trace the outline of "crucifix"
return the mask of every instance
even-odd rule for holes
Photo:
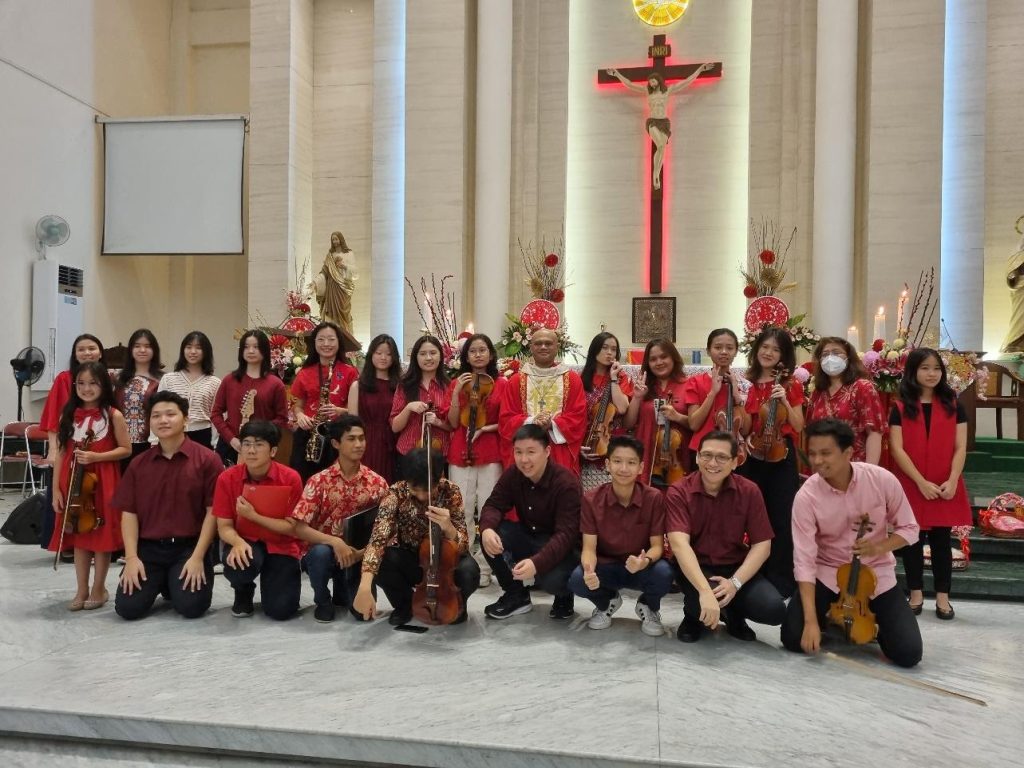
[[[646,122],[646,131],[651,139],[649,264],[649,292],[655,295],[662,292],[663,229],[663,173],[664,155],[671,133],[671,128],[667,108],[668,98],[674,93],[687,87],[699,78],[721,77],[722,62],[699,64],[667,65],[666,60],[672,53],[664,34],[654,36],[647,55],[653,62],[651,66],[598,70],[598,84],[621,82],[628,90],[647,96],[650,114]],[[677,81],[668,86],[668,81]]]

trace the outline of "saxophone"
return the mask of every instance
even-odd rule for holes
[[[322,458],[327,442],[327,434],[324,426],[328,420],[320,415],[324,406],[328,405],[331,385],[333,378],[333,365],[329,369],[328,376],[322,381],[320,389],[317,410],[313,420],[313,425],[306,446],[305,458],[308,463],[319,464]]]

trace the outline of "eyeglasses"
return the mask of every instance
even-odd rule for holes
[[[243,450],[254,450],[265,446],[269,446],[269,442],[262,440],[244,440],[240,445]]]
[[[703,461],[708,463],[723,464],[730,462],[733,458],[730,454],[704,452],[700,452],[697,457]]]

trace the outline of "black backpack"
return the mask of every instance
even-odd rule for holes
[[[22,502],[11,512],[6,521],[0,529],[0,535],[16,544],[32,544],[39,545],[40,541],[44,510],[46,506],[46,496],[45,492],[39,492]]]

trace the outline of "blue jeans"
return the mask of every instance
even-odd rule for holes
[[[332,604],[332,593],[328,583],[333,581],[333,602],[337,605],[351,606],[361,578],[361,562],[347,568],[339,567],[332,547],[323,543],[311,545],[302,561],[302,567],[307,572],[314,595],[314,601],[316,605]]]
[[[599,610],[605,610],[620,589],[638,589],[643,593],[639,600],[655,611],[659,611],[662,598],[667,594],[671,586],[674,575],[671,565],[665,559],[658,559],[646,568],[635,573],[630,573],[623,562],[599,563],[595,570],[601,585],[595,590],[589,589],[584,582],[582,566],[576,567],[569,580],[569,587],[575,595],[591,600]]]

